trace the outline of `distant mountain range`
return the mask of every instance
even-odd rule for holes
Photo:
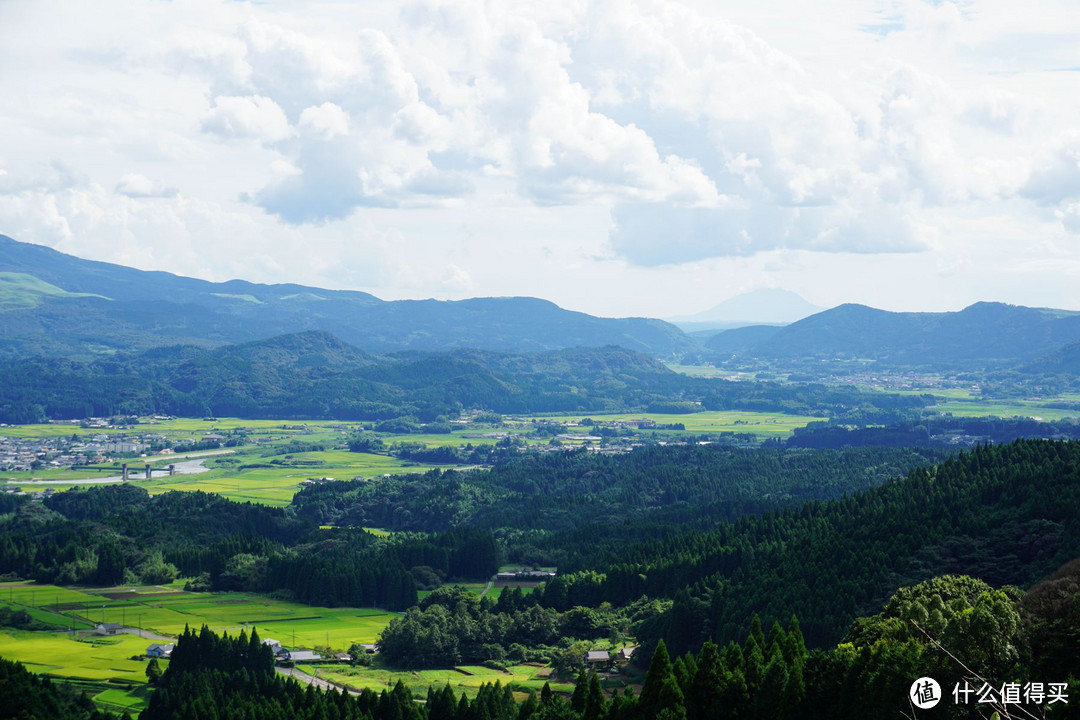
[[[383,301],[365,292],[328,290],[292,284],[263,285],[240,280],[217,283],[78,258],[0,235],[0,358],[57,357],[87,360],[182,345],[207,350],[305,332],[329,333],[347,347],[332,352],[347,355],[351,369],[372,361],[371,356],[470,350],[500,353],[546,352],[560,349],[616,346],[660,358],[741,366],[796,369],[813,378],[852,368],[907,369],[962,371],[1007,370],[1022,374],[1067,377],[1080,371],[1080,313],[983,302],[953,313],[896,313],[850,303],[810,315],[785,326],[757,324],[707,335],[689,335],[665,321],[643,318],[601,318],[563,309],[550,302],[528,297],[482,298],[458,301],[415,300]],[[796,315],[814,308],[793,293],[765,289],[732,299],[697,317],[778,317],[783,308]]]
[[[142,271],[114,264],[84,260],[42,246],[18,242],[0,234],[0,355],[19,356],[38,354],[92,357],[119,351],[182,344],[212,347],[310,330],[326,331],[368,352],[382,353],[406,350],[433,351],[467,348],[520,352],[583,346],[615,345],[664,357],[694,350],[695,344],[673,325],[659,320],[640,318],[608,319],[562,309],[548,301],[527,297],[481,298],[458,301],[412,300],[385,302],[365,292],[328,290],[291,284],[266,285],[237,280],[217,284],[167,273]]]
[[[825,369],[824,362],[840,362],[894,368],[931,368],[955,370],[975,370],[1013,368],[1022,364],[1035,373],[1076,367],[1077,343],[1080,339],[1080,312],[1076,312],[981,302],[957,312],[929,313],[896,313],[853,304],[845,304],[782,327],[746,327],[720,333],[704,342],[717,361],[750,363],[760,361]]]
[[[777,288],[763,288],[732,297],[705,311],[692,315],[670,318],[671,322],[687,332],[696,333],[711,330],[723,330],[752,325],[786,325],[822,311],[824,308],[811,304],[794,292]]]

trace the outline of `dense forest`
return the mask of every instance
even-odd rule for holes
[[[941,417],[926,417],[902,423],[865,427],[856,427],[823,421],[810,423],[806,427],[794,429],[792,436],[785,441],[786,447],[815,448],[835,448],[869,446],[880,447],[955,447],[956,443],[970,444],[979,443],[1007,443],[1021,438],[1080,439],[1080,423],[1070,420],[1049,422],[1026,417],[999,418],[993,417],[978,417],[970,418],[945,416]],[[1069,407],[1069,402],[1060,402],[1063,407]]]
[[[404,534],[382,539],[358,529],[325,530],[290,517],[285,510],[244,503],[235,503],[210,494],[173,492],[152,496],[134,486],[114,486],[58,493],[39,505],[25,499],[0,518],[0,572],[59,584],[88,583],[104,585],[167,582],[179,576],[194,578],[189,584],[195,589],[272,591],[310,604],[364,606],[404,609],[417,603],[416,584],[410,568],[421,565],[446,578],[487,578],[498,568],[499,552],[491,533],[461,527],[437,534]]]
[[[197,417],[215,415],[249,418],[309,418],[378,421],[410,416],[429,423],[442,416],[455,418],[463,408],[482,408],[504,413],[573,412],[640,410],[742,409],[793,412],[881,422],[907,419],[929,402],[924,398],[817,385],[743,382],[722,383],[679,375],[648,355],[616,347],[584,348],[516,354],[469,350],[432,354],[405,353],[381,358],[372,357],[324,332],[308,332],[211,350],[188,346],[161,348],[94,361],[45,358],[0,361],[0,422],[23,424],[43,421],[123,414],[144,415],[162,413]]]
[[[368,483],[332,483],[303,491],[289,508],[271,509],[196,493],[155,496],[127,485],[59,493],[40,504],[6,498],[0,518],[0,571],[57,582],[155,581],[181,574],[192,577],[190,588],[270,591],[311,603],[409,608],[379,639],[384,662],[400,667],[545,661],[565,676],[577,674],[583,651],[593,642],[634,636],[654,659],[641,694],[608,697],[586,672],[569,701],[548,694],[514,705],[504,687],[491,686],[472,702],[435,688],[427,705],[414,705],[403,688],[351,698],[313,693],[246,665],[263,663],[248,639],[217,639],[206,631],[186,634],[186,646],[212,648],[213,665],[174,660],[144,717],[204,717],[250,717],[246,702],[267,703],[259,716],[356,717],[479,718],[548,716],[574,720],[670,718],[862,718],[905,709],[907,686],[929,668],[946,689],[977,677],[1002,682],[1037,680],[1075,685],[1080,654],[1080,517],[1080,442],[1021,440],[1005,445],[983,446],[928,466],[937,451],[870,448],[741,450],[708,446],[643,448],[622,457],[575,453],[506,459],[486,474],[442,473]],[[506,591],[493,601],[442,584],[457,578],[488,578],[505,558],[558,559],[559,573],[533,593]],[[351,527],[393,506],[402,530],[382,539]],[[940,717],[977,717],[976,708],[952,704]],[[1068,710],[1054,705],[1046,717],[1069,717]],[[418,584],[436,589],[417,604]],[[963,658],[969,670],[957,669],[949,654]]]
[[[562,531],[592,523],[666,522],[675,527],[712,524],[812,500],[835,498],[877,485],[948,457],[940,450],[863,448],[836,450],[735,449],[714,445],[663,446],[649,445],[618,455],[593,454],[584,449],[546,454],[507,455],[487,472],[436,470],[423,475],[402,475],[376,482],[354,481],[321,484],[303,489],[292,500],[298,516],[317,524],[337,524],[432,532],[466,524],[493,529]],[[558,558],[552,554],[544,560],[554,564]],[[514,554],[510,560],[527,559]]]
[[[634,623],[633,634],[652,645],[662,638],[677,653],[698,649],[707,638],[724,643],[738,636],[756,613],[769,622],[799,615],[808,645],[822,648],[839,641],[853,618],[878,608],[898,587],[950,572],[971,575],[994,585],[1031,586],[1080,552],[1080,521],[1073,510],[1080,501],[1080,443],[1027,440],[1001,446],[984,446],[932,467],[913,470],[905,477],[832,500],[815,501],[717,523],[709,503],[678,508],[690,521],[684,526],[673,526],[661,508],[658,519],[599,521],[560,531],[500,530],[510,556],[559,557],[559,574],[543,587],[539,604],[561,612],[610,604],[620,608],[643,598],[669,598],[673,604]],[[588,504],[584,495],[562,501],[567,505]]]
[[[874,615],[857,618],[849,626],[842,642],[828,649],[807,649],[798,618],[766,626],[755,615],[739,637],[721,645],[707,639],[699,649],[673,658],[662,639],[652,651],[640,692],[611,693],[603,688],[599,676],[579,664],[574,692],[568,697],[557,695],[547,686],[518,703],[502,683],[484,684],[472,700],[448,686],[429,688],[425,702],[417,703],[402,683],[377,693],[367,688],[353,697],[337,691],[322,692],[275,674],[271,652],[254,629],[234,637],[186,629],[177,642],[169,666],[160,677],[141,720],[165,718],[267,718],[390,720],[779,720],[860,720],[871,717],[912,717],[913,679],[929,675],[940,684],[940,704],[932,716],[953,719],[1020,716],[1062,719],[1080,717],[1075,701],[1078,691],[1080,560],[1071,562],[1025,594],[1014,587],[997,588],[964,575],[946,575],[898,589]],[[0,704],[3,717],[101,720],[106,716],[90,709],[89,701],[32,676],[16,664],[0,661]],[[446,593],[419,612],[445,611],[454,598]]]
[[[579,549],[545,590],[545,604],[558,608],[574,603],[625,602],[642,596],[674,598],[674,606],[659,622],[641,628],[642,637],[663,638],[678,652],[698,647],[708,636],[719,642],[734,638],[755,612],[768,620],[800,615],[808,644],[821,647],[838,641],[852,618],[870,611],[900,586],[945,573],[966,573],[996,585],[1030,586],[1080,553],[1080,519],[1074,510],[1080,503],[1080,443],[1024,440],[1007,445],[981,447],[932,467],[913,471],[905,478],[835,500],[808,503],[801,506],[654,541],[645,540],[617,548],[583,541],[602,533],[601,528],[573,531],[551,541]]]

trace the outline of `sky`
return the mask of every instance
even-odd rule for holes
[[[824,308],[851,301],[891,310],[952,311],[981,300],[1080,310],[1080,17],[1073,0],[831,0],[822,4],[790,0],[651,2],[608,0],[353,2],[162,0],[0,0],[0,233],[86,258],[222,281],[288,282],[370,292],[384,299],[531,295],[595,315],[670,317],[691,314],[759,288],[784,288]]]

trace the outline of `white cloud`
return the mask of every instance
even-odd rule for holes
[[[250,138],[272,143],[280,141],[292,135],[293,131],[282,109],[273,99],[260,95],[251,96],[219,96],[215,98],[213,107],[204,115],[201,126],[203,131],[229,138]]]
[[[564,278],[567,262],[606,284],[590,296],[638,304],[634,312],[651,312],[642,293],[625,290],[623,278],[645,278],[674,292],[680,271],[740,266],[774,287],[791,257],[826,258],[794,264],[819,272],[829,261],[850,269],[880,253],[949,270],[954,288],[985,268],[1011,265],[978,251],[978,237],[1000,252],[1038,253],[1016,228],[1056,237],[1065,260],[1080,251],[1064,239],[1080,225],[1080,145],[1069,132],[1080,120],[1070,98],[1076,73],[1049,71],[1079,66],[1080,23],[1065,0],[1038,0],[1019,14],[1007,0],[964,3],[891,0],[870,6],[857,0],[810,6],[779,0],[732,5],[693,0],[420,1],[349,3],[106,0],[88,9],[52,0],[8,0],[0,30],[0,47],[20,72],[0,72],[0,136],[21,139],[5,146],[0,187],[0,230],[113,259],[130,258],[184,272],[263,272],[261,279],[289,280],[335,272],[398,292],[424,292],[417,278],[448,293],[511,291],[508,278],[557,297],[580,297]],[[529,242],[545,247],[519,275],[504,271]],[[442,249],[446,234],[469,238],[467,258]],[[407,269],[385,259],[396,242],[411,258]],[[381,276],[347,262],[376,253]],[[954,239],[957,231],[990,216],[967,241]],[[288,248],[301,239],[314,249],[304,255]],[[530,286],[528,272],[548,279]],[[838,275],[834,285],[857,284]]]
[[[1064,203],[1055,213],[1065,229],[1074,234],[1080,234],[1080,202]]]
[[[349,118],[341,107],[330,102],[326,102],[321,105],[307,108],[300,114],[299,129],[302,133],[314,136],[322,140],[329,140],[338,135],[349,135]]]
[[[137,173],[128,173],[123,176],[117,184],[115,190],[118,194],[134,197],[150,198],[155,197],[172,197],[178,194],[178,189],[169,187],[161,187],[144,175]]]

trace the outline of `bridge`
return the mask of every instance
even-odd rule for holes
[[[71,470],[85,470],[101,472],[120,472],[123,481],[128,481],[131,477],[132,473],[139,474],[139,471],[132,467],[127,463],[123,463],[120,467],[112,466],[72,465]],[[171,464],[166,467],[156,468],[153,467],[147,462],[142,470],[147,480],[152,478],[153,473],[158,473],[173,477],[176,473],[176,468],[175,464]]]

